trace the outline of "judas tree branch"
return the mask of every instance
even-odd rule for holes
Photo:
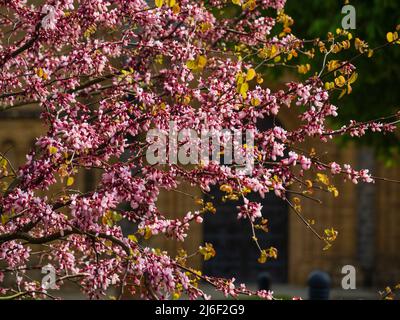
[[[89,232],[84,232],[76,230],[66,230],[60,231],[46,236],[40,237],[32,237],[29,233],[23,232],[18,232],[0,235],[0,243],[3,243],[16,240],[24,240],[31,244],[43,244],[62,239],[71,235],[75,234],[86,235],[93,238],[100,238],[104,239],[109,240],[115,244],[120,246],[126,253],[129,257],[131,251],[130,247],[121,240],[111,235],[105,233],[101,233],[97,234]]]
[[[9,54],[4,57],[1,61],[0,64],[0,68],[3,68],[7,61],[16,57],[20,54],[32,47],[33,45],[39,37],[39,31],[41,24],[41,22],[37,23],[39,24],[36,24],[35,30],[33,35],[30,40],[29,40],[23,45]]]

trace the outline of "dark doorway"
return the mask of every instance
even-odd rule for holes
[[[217,253],[213,259],[204,262],[204,271],[206,275],[221,277],[235,277],[237,281],[246,282],[255,282],[259,273],[267,271],[271,275],[272,283],[283,283],[287,282],[288,274],[288,208],[287,204],[272,192],[266,195],[263,200],[258,194],[250,194],[248,197],[250,201],[256,201],[262,203],[263,207],[262,212],[264,218],[268,219],[268,233],[258,231],[257,235],[260,245],[264,248],[268,248],[272,246],[278,249],[278,259],[274,260],[269,260],[264,264],[260,264],[257,260],[259,257],[259,252],[252,238],[251,228],[248,220],[237,219],[237,215],[238,211],[236,206],[243,204],[239,202],[221,202],[223,194],[219,189],[219,185],[211,190],[210,195],[206,197],[205,201],[212,201],[217,211],[215,215],[209,214],[205,216],[204,227],[204,242],[212,243]],[[262,126],[263,130],[273,127],[272,121],[263,121]]]
[[[278,198],[274,194],[269,194],[262,200],[256,196],[249,196],[250,200],[255,201],[261,201],[263,205],[262,213],[264,217],[268,219],[269,233],[258,232],[257,236],[262,247],[268,248],[272,246],[278,249],[278,260],[270,260],[263,264],[258,263],[259,252],[253,240],[249,222],[246,220],[238,220],[236,205],[239,203],[223,203],[214,199],[214,205],[218,212],[214,215],[206,215],[204,223],[204,241],[213,244],[217,254],[214,258],[204,263],[204,271],[207,275],[223,277],[234,277],[241,281],[253,282],[257,280],[257,275],[261,272],[266,271],[270,273],[273,282],[287,282],[288,256],[287,248],[288,246],[288,209],[285,202]],[[217,199],[222,199],[222,193],[217,189],[212,191],[212,195]]]

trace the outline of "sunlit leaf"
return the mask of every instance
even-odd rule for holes
[[[74,178],[71,176],[67,178],[67,183],[66,181],[67,186],[72,186],[74,183]]]
[[[251,68],[251,69],[248,70],[246,75],[246,79],[247,81],[251,81],[256,75],[256,71],[255,70]]]
[[[164,0],[155,0],[155,3],[156,7],[161,8],[163,6],[164,2]]]

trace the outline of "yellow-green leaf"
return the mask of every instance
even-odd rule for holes
[[[206,261],[210,259],[216,255],[216,252],[211,243],[205,243],[205,245],[204,247],[202,246],[199,247],[199,253],[203,255],[204,256],[204,260]]]
[[[304,65],[299,65],[298,68],[298,72],[301,74],[305,74],[310,71],[311,67],[310,64],[306,64]]]
[[[338,233],[338,231],[337,231],[332,228],[330,229],[325,229],[324,231],[325,235],[325,239],[330,242],[332,242],[336,240]]]
[[[186,66],[191,70],[193,70],[197,68],[197,65],[195,60],[190,60],[186,62]]]
[[[258,262],[262,264],[266,263],[267,259],[267,254],[266,250],[262,250],[260,253],[260,257],[258,258]]]
[[[337,197],[339,196],[339,192],[335,186],[331,185],[332,186],[328,186],[328,191],[330,192],[335,196],[333,197]]]
[[[176,0],[166,0],[169,2],[167,2],[169,7],[171,7],[171,8],[175,6],[176,2]]]
[[[180,6],[177,4],[175,4],[172,8],[173,13],[176,14],[180,13]]]
[[[53,146],[49,146],[48,151],[49,149],[50,154],[52,154],[52,155],[57,153],[58,149],[57,148]]]
[[[239,85],[243,83],[244,83],[245,80],[242,73],[239,73],[236,77],[236,81],[238,85]]]
[[[0,168],[4,168],[4,169],[6,168],[8,163],[6,159],[5,158],[1,158],[0,161]]]
[[[146,239],[146,240],[150,238],[152,236],[152,232],[150,228],[148,227],[146,227],[145,230],[144,239]]]
[[[5,214],[1,215],[1,221],[4,226],[9,220],[9,216]]]
[[[259,106],[261,102],[260,101],[258,98],[253,98],[251,101],[251,103],[252,105],[257,107],[258,106]]]
[[[249,90],[249,86],[247,82],[245,82],[241,84],[239,90],[239,92],[245,100],[247,97],[247,91]]]
[[[398,33],[396,32],[388,32],[386,36],[388,42],[394,42],[399,39]]]
[[[346,81],[347,80],[343,77],[345,76],[340,75],[342,76],[340,76],[336,78],[335,78],[334,82],[335,81],[336,86],[341,87],[343,87],[345,85]]]
[[[174,292],[172,296],[173,300],[176,300],[180,298],[181,294],[181,293],[177,291],[175,292]]]
[[[67,186],[72,186],[74,183],[74,178],[70,176],[70,177],[67,178]]]
[[[386,38],[388,42],[393,42],[394,40],[394,34],[392,32],[388,32],[386,35]]]
[[[328,176],[326,174],[318,173],[317,174],[317,181],[318,181],[324,184],[324,185],[328,185],[330,184]]]
[[[243,4],[242,7],[243,10],[250,9],[248,10],[253,11],[256,7],[256,1],[254,0],[249,0]]]
[[[161,8],[163,6],[164,2],[164,0],[155,0],[155,3],[156,7]]]
[[[136,236],[132,234],[130,235],[128,235],[128,239],[136,243],[138,242],[138,240]]]
[[[205,67],[207,63],[207,59],[206,57],[201,55],[201,56],[198,57],[198,61],[197,64],[200,69],[201,69]]]
[[[190,60],[186,62],[186,66],[191,70],[196,71],[194,70],[199,70],[203,69],[206,65],[207,63],[207,59],[205,56],[201,55],[194,60]]]
[[[278,47],[276,45],[272,45],[271,49],[270,56],[274,56],[278,51]]]
[[[38,68],[36,72],[36,73],[41,79],[43,77],[44,73],[43,69],[42,68]]]
[[[247,71],[246,79],[247,81],[251,81],[256,75],[256,71],[252,68]]]

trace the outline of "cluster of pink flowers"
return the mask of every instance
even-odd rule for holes
[[[238,207],[239,211],[238,218],[242,218],[246,219],[247,218],[253,221],[254,221],[258,218],[259,218],[263,217],[261,212],[262,206],[260,203],[252,202],[245,198],[244,201],[244,205]]]
[[[274,92],[263,84],[250,57],[263,50],[287,54],[301,51],[306,44],[290,33],[282,36],[269,35],[278,22],[278,18],[263,16],[264,9],[282,10],[286,0],[254,0],[255,7],[236,7],[243,12],[234,17],[216,16],[216,9],[235,5],[227,1],[177,0],[172,7],[165,0],[161,6],[149,7],[148,1],[140,0],[48,0],[39,5],[28,5],[25,0],[1,1],[0,58],[0,109],[4,111],[35,103],[48,132],[38,138],[25,163],[17,169],[14,176],[0,176],[10,183],[0,194],[0,262],[8,267],[0,271],[0,291],[2,295],[48,296],[48,291],[25,274],[32,265],[32,251],[39,251],[40,261],[55,266],[58,289],[68,280],[75,281],[90,298],[101,298],[110,286],[119,287],[121,297],[128,292],[149,299],[165,299],[185,293],[191,299],[208,298],[196,284],[206,280],[226,295],[253,294],[272,300],[272,292],[252,292],[230,280],[208,277],[191,268],[182,259],[148,246],[146,240],[155,234],[184,241],[193,223],[202,223],[204,215],[213,209],[209,206],[183,214],[181,219],[171,219],[156,207],[160,192],[176,192],[182,182],[197,186],[206,194],[215,186],[226,184],[228,196],[244,199],[244,204],[238,206],[239,216],[253,223],[262,218],[261,204],[246,200],[246,192],[258,192],[263,198],[269,191],[286,200],[289,186],[294,186],[307,170],[326,171],[352,181],[373,182],[368,170],[356,171],[348,165],[322,163],[317,156],[295,149],[295,145],[310,138],[325,142],[337,135],[361,136],[368,130],[376,132],[392,132],[396,126],[384,122],[352,123],[338,130],[330,129],[326,119],[337,116],[338,108],[329,102],[329,94],[320,78],[314,76],[303,82],[289,82],[286,88]],[[251,153],[256,161],[251,175],[238,174],[234,167],[211,162],[193,167],[177,165],[161,166],[147,165],[145,158],[148,142],[142,137],[152,128],[166,131],[170,121],[175,121],[178,130],[190,128],[201,134],[202,130],[256,130],[255,145]],[[298,114],[299,126],[288,131],[277,125],[265,130],[257,130],[257,122],[277,117],[282,107]],[[74,189],[74,174],[84,170],[96,170],[101,173],[100,181],[93,190],[81,192]],[[1,287],[6,273],[16,276],[16,286]],[[129,221],[134,227],[131,235],[123,234],[119,220]],[[45,246],[43,253],[33,244]],[[241,45],[250,50],[241,53]]]

